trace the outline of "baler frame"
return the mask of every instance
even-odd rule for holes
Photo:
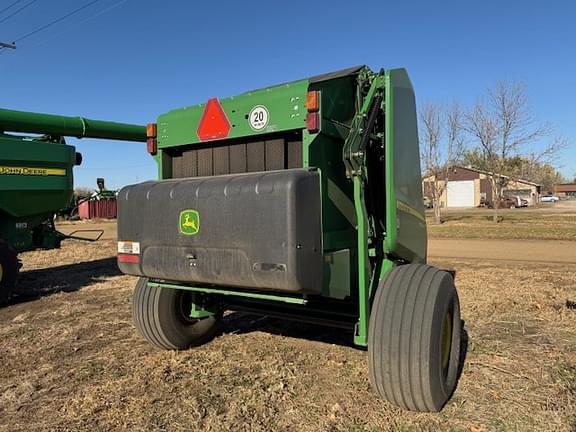
[[[119,192],[119,266],[124,273],[140,276],[133,295],[133,315],[136,328],[151,344],[164,349],[184,349],[207,342],[217,334],[224,308],[353,330],[353,344],[367,349],[370,381],[377,394],[402,407],[420,411],[439,411],[451,396],[458,380],[461,326],[458,297],[452,274],[425,264],[427,244],[420,172],[415,99],[410,81],[404,69],[374,72],[364,66],[244,93],[239,96],[175,110],[160,116],[150,129],[148,148],[158,163],[160,181],[128,186]],[[170,224],[185,212],[194,212],[198,224],[194,234]],[[252,112],[262,112],[262,118],[274,117],[274,122],[252,123]],[[200,213],[209,220],[202,232]],[[295,154],[300,156],[302,164],[294,164]]]
[[[385,91],[391,88],[391,82],[398,73],[403,79],[406,73],[402,70],[380,71],[375,74],[364,68],[358,74],[358,89],[366,89],[365,93],[359,90],[356,95],[356,103],[357,111],[350,127],[323,117],[326,124],[327,133],[345,139],[342,156],[346,169],[346,175],[353,184],[354,209],[356,222],[357,265],[359,270],[357,276],[357,294],[358,304],[354,306],[358,317],[354,325],[354,344],[361,347],[368,346],[368,330],[370,318],[370,306],[379,283],[394,266],[407,261],[394,254],[396,246],[396,208],[424,222],[422,213],[396,200],[393,173],[393,136],[392,110],[385,111],[387,106],[392,106],[392,91]],[[212,296],[235,297],[266,302],[267,307],[271,301],[291,305],[291,309],[301,309],[303,318],[311,305],[311,295],[294,295],[281,293],[265,294],[244,289],[191,285],[183,283],[175,284],[163,281],[150,280],[147,286],[171,289],[181,289]],[[368,212],[368,208],[377,208],[374,203],[367,205],[366,185],[369,177],[381,178],[385,185],[385,215],[379,215]],[[378,168],[367,164],[367,146],[370,141],[379,143],[385,155]],[[308,148],[316,136],[311,134],[303,134],[304,163],[307,163]],[[384,118],[386,122],[385,132],[374,132],[374,126],[377,118]],[[307,321],[323,322],[338,326],[338,318],[331,320],[314,320],[306,317]],[[192,317],[204,316],[206,312],[193,307]],[[334,311],[330,310],[331,305],[322,312],[332,315]],[[159,175],[163,176],[163,164],[159,163]],[[322,309],[323,302],[318,302],[315,307]],[[296,316],[291,312],[292,319]],[[161,152],[157,157],[161,159]]]

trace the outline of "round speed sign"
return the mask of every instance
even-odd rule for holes
[[[257,105],[250,110],[249,117],[249,124],[252,129],[257,131],[261,130],[267,126],[269,121],[269,115],[268,111],[266,107],[261,105]]]

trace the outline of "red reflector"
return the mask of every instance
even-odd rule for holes
[[[228,136],[231,126],[217,98],[213,98],[208,100],[203,114],[197,129],[197,135],[202,141],[226,138]]]
[[[307,130],[311,133],[317,133],[320,129],[320,118],[318,112],[313,112],[315,113],[308,113],[306,117],[306,126]]]
[[[128,263],[139,263],[139,257],[138,255],[120,254],[118,256],[118,260],[119,262]]]
[[[157,139],[155,138],[147,138],[147,151],[152,155],[156,155],[157,151]]]

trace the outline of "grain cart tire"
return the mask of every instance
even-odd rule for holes
[[[460,352],[461,324],[459,302],[452,275],[436,268],[420,264],[409,264],[395,267],[381,280],[374,299],[370,317],[368,343],[370,383],[379,395],[397,406],[414,411],[439,411],[452,395],[457,384]]]
[[[152,344],[160,348],[170,350],[181,350],[206,343],[214,337],[218,329],[219,320],[217,316],[213,316],[201,319],[193,319],[188,316],[191,303],[191,295],[189,291],[176,289],[149,287],[147,278],[139,278],[134,290],[132,306],[133,319],[137,329],[144,338]]]
[[[0,304],[6,303],[12,291],[14,290],[18,276],[19,268],[17,253],[10,244],[3,240],[0,240]]]

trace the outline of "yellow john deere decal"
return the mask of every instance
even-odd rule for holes
[[[66,170],[59,168],[52,168],[30,167],[1,166],[0,167],[0,175],[14,175],[37,176],[66,176]]]
[[[199,232],[200,224],[200,220],[198,211],[190,209],[180,211],[179,224],[179,229],[182,234],[189,235],[194,235]]]
[[[425,223],[425,219],[423,215],[415,209],[411,207],[405,203],[399,200],[397,200],[397,209],[403,212],[411,215]]]

